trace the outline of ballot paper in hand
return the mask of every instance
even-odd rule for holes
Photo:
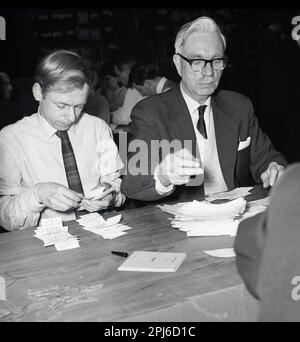
[[[186,253],[174,253],[162,252],[140,251],[135,251],[119,266],[118,271],[129,271],[152,272],[176,272],[179,267],[182,263],[186,257]]]

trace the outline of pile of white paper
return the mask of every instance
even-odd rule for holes
[[[34,236],[40,239],[44,242],[45,247],[54,245],[58,251],[66,250],[75,248],[80,247],[79,242],[77,236],[72,236],[68,231],[68,226],[63,226],[61,217],[55,217],[57,218],[41,219],[40,226],[35,230],[35,234]]]
[[[215,204],[205,201],[196,201],[181,203],[173,205],[160,205],[157,207],[166,212],[175,215],[175,219],[171,219],[171,225],[175,228],[177,228],[182,231],[186,232],[187,236],[209,236],[226,235],[235,236],[236,234],[239,222],[238,219],[245,210],[246,206],[246,202],[242,197],[228,202],[220,204]]]
[[[120,223],[121,218],[121,214],[110,218],[106,220],[98,213],[93,213],[82,216],[77,222],[82,225],[85,230],[89,231],[101,236],[105,239],[113,239],[128,233],[124,232],[132,228],[128,226]]]

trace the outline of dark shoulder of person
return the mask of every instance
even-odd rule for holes
[[[16,104],[9,100],[4,99],[0,99],[0,129],[1,129],[6,126],[14,123],[22,118],[19,113],[18,108]]]

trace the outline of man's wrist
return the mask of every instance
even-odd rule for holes
[[[40,189],[41,183],[37,183],[34,187],[33,189],[33,193],[37,204],[41,207],[45,207],[45,203],[44,205],[43,201],[40,196]]]

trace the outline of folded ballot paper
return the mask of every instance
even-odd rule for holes
[[[121,220],[121,214],[111,217],[106,220],[98,213],[91,213],[81,217],[81,218],[76,221],[86,230],[101,236],[105,239],[113,239],[123,235],[128,234],[124,231],[131,229],[129,226],[119,223]]]
[[[245,210],[247,201],[242,198],[237,198],[237,199],[221,204],[215,204],[205,201],[198,201],[186,202],[173,205],[157,205],[160,209],[175,216],[175,218],[171,220],[171,226],[182,231],[186,232],[187,236],[207,236],[226,235],[235,236],[236,234],[239,222],[238,219]]]
[[[44,243],[45,247],[54,245],[58,251],[66,250],[80,247],[79,242],[77,236],[72,236],[68,231],[68,226],[63,226],[61,217],[54,217],[56,218],[41,219],[40,224],[35,231],[34,237],[41,239]]]

